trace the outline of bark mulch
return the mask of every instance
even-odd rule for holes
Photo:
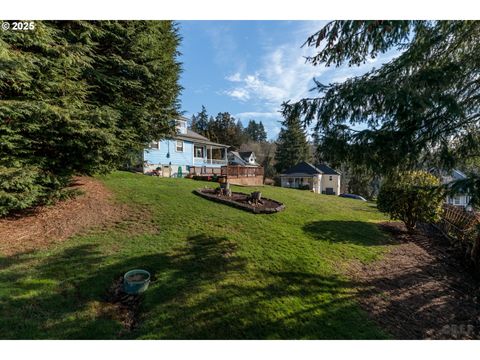
[[[353,264],[347,271],[358,287],[358,301],[376,323],[398,339],[480,339],[480,282],[474,278],[462,263],[462,254],[453,249],[445,238],[420,231],[412,235],[407,233],[403,224],[394,222],[380,223],[381,228],[392,236],[394,240],[391,251],[374,264]]]
[[[79,190],[83,193],[74,198],[59,202],[50,206],[43,206],[35,208],[26,213],[0,219],[0,255],[8,256],[40,249],[54,243],[63,241],[71,236],[93,227],[103,226],[118,222],[127,216],[128,212],[125,206],[117,204],[113,201],[111,192],[98,180],[88,177],[77,177],[71,187]]]

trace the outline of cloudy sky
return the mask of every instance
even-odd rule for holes
[[[295,101],[307,96],[312,96],[313,78],[325,83],[340,82],[351,76],[358,75],[391,59],[397,53],[391,52],[369,61],[360,67],[336,67],[313,66],[305,62],[305,57],[313,53],[314,49],[302,47],[307,37],[321,28],[325,21],[180,21],[180,31],[183,38],[180,50],[184,71],[181,78],[181,83],[184,88],[182,96],[182,109],[187,117],[200,111],[202,104],[206,107],[209,114],[215,115],[219,112],[227,111],[246,125],[250,119],[261,120],[266,128],[269,139],[275,139],[281,127],[279,122],[282,118],[279,113],[281,102],[289,100]]]

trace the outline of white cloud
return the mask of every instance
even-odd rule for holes
[[[314,77],[318,77],[324,72],[326,68],[315,67],[305,62],[305,56],[312,54],[312,49],[300,47],[307,37],[319,28],[315,22],[315,28],[309,30],[304,27],[294,35],[294,39],[276,46],[268,45],[261,59],[261,66],[253,72],[238,71],[225,78],[232,83],[232,87],[223,93],[238,100],[251,99],[256,108],[263,111],[279,111],[282,102],[289,100],[296,101],[307,95],[312,86]],[[236,95],[242,94],[241,99]]]
[[[241,79],[241,74],[238,72],[235,73],[226,77],[225,79],[232,82],[239,82],[243,79]]]
[[[226,94],[229,96],[241,101],[245,101],[249,99],[250,97],[250,95],[248,91],[244,89],[240,88],[236,89],[230,90],[229,91],[225,91],[225,95]]]
[[[263,120],[270,136],[277,135],[280,129],[278,121],[282,119],[279,111],[283,102],[288,100],[294,102],[306,97],[316,96],[316,93],[309,92],[314,86],[314,78],[325,84],[336,82],[342,82],[351,77],[363,74],[374,66],[378,66],[391,60],[399,52],[393,51],[373,59],[368,59],[366,63],[359,67],[350,67],[346,66],[336,67],[314,66],[306,61],[306,57],[311,56],[316,53],[316,49],[302,46],[307,38],[323,26],[324,22],[304,22],[281,44],[276,44],[270,40],[264,41],[263,54],[260,59],[260,66],[252,71],[245,71],[246,67],[245,62],[236,67],[237,71],[224,78],[230,82],[231,88],[219,92],[249,106],[252,110],[235,115],[242,120],[256,119]]]
[[[236,118],[242,119],[246,119],[269,118],[279,118],[280,116],[281,115],[277,112],[244,112],[233,115]]]

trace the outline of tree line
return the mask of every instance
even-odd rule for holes
[[[201,111],[193,115],[190,121],[190,129],[211,140],[219,143],[231,145],[235,149],[239,149],[241,145],[248,141],[259,142],[267,142],[267,134],[263,124],[261,121],[257,123],[255,120],[250,120],[246,128],[239,119],[238,121],[228,112],[220,112],[214,117],[208,114],[206,108],[202,105]]]

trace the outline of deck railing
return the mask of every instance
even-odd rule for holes
[[[262,178],[264,174],[264,170],[263,167],[249,167],[243,166],[237,165],[239,166],[222,166],[221,170],[221,174],[228,177],[232,178],[237,177],[251,177],[262,176]]]
[[[194,160],[194,164],[210,164],[221,165],[225,165],[227,164],[227,160],[223,159],[208,159],[195,157]]]

